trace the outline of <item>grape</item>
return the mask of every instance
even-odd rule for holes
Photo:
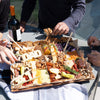
[[[63,51],[63,47],[62,47],[61,43],[57,43],[56,45],[58,49],[58,51]]]

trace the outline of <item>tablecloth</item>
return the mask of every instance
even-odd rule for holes
[[[7,80],[7,77],[5,77],[5,80],[3,78],[2,80],[2,75],[0,75],[0,87],[2,87],[5,92],[10,99],[13,100],[77,100],[75,99],[80,100],[88,100],[88,94],[86,89],[83,85],[74,83],[64,85],[51,87],[38,89],[20,92],[14,92],[16,93],[11,92],[10,87],[10,85],[5,82],[6,78]],[[6,64],[0,64],[0,70],[9,70],[9,66]]]

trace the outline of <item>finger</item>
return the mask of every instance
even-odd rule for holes
[[[92,59],[88,61],[92,63],[91,64],[95,65],[94,64],[94,60]]]
[[[92,46],[96,46],[97,45],[96,41],[92,41],[90,45]]]
[[[88,38],[88,45],[90,45],[91,44],[92,36]]]
[[[11,55],[15,61],[19,61],[18,60],[15,55],[11,52],[10,53]]]
[[[7,39],[3,39],[2,41],[2,45],[6,47],[9,42]]]
[[[69,28],[66,28],[64,32],[64,34],[67,34],[69,32]]]
[[[4,42],[8,42],[6,43],[10,42],[8,40],[4,38],[2,41]]]
[[[63,27],[63,28],[59,34],[59,35],[66,34],[67,34],[67,32],[66,28]]]
[[[24,28],[20,28],[20,29],[22,33],[26,30]]]
[[[64,33],[65,29],[65,26],[63,24],[59,25],[59,26],[55,33],[56,35],[60,35]]]
[[[21,28],[23,29],[20,31],[24,32],[25,30],[25,28]]]
[[[97,66],[98,63],[97,62],[95,59],[92,59],[91,63],[96,66]]]
[[[69,27],[65,24],[62,25],[63,33],[61,34],[67,34],[69,31]]]
[[[66,29],[64,33],[65,34],[67,34],[69,31]]]
[[[64,34],[65,30],[60,30],[58,34],[60,35]]]
[[[62,24],[61,26],[59,26],[57,31],[56,34],[60,35],[64,33],[65,29]]]
[[[52,29],[50,28],[48,28],[49,35],[50,34],[52,33]]]
[[[57,35],[58,31],[58,30],[60,26],[61,25],[57,24],[54,29],[53,32],[54,35]]]
[[[3,62],[0,56],[0,63],[4,63]]]
[[[97,55],[100,54],[98,51],[94,50],[93,51],[92,49],[91,54]]]
[[[20,27],[21,32],[24,32],[25,30],[25,28],[21,26]]]
[[[89,54],[87,55],[89,60],[94,59],[95,56],[91,54]]]
[[[15,61],[12,56],[11,53],[11,51],[10,50],[6,48],[2,54],[1,54],[3,59],[4,56],[7,56],[12,63],[16,62]]]
[[[2,64],[4,62],[9,65],[12,63],[6,59],[2,59]]]
[[[91,62],[92,62],[93,59],[90,57],[88,57],[88,61]]]
[[[5,53],[11,62],[14,63],[15,61],[15,60],[12,55],[10,51],[9,52],[5,52]]]
[[[2,62],[4,62],[8,64],[11,64],[11,62],[7,60],[4,52],[2,52],[1,57]]]
[[[89,36],[88,43],[89,45],[93,45],[91,44],[95,43],[95,41],[97,38],[93,36],[91,36],[90,38]]]

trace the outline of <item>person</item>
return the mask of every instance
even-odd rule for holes
[[[40,29],[49,28],[53,29],[52,35],[59,35],[66,34],[71,32],[75,32],[75,27],[77,27],[79,23],[82,19],[85,13],[85,0],[48,0],[50,1],[46,0],[39,0],[39,13],[38,17],[39,21],[39,27]],[[31,15],[36,3],[36,0],[24,0],[22,8],[20,24],[20,28],[23,33],[25,30],[25,26]]]
[[[100,52],[96,51],[97,50],[92,50],[92,52],[91,53],[86,56],[88,56],[88,60],[95,66],[96,66],[100,67]],[[89,37],[88,42],[89,47],[92,49],[93,46],[97,46],[95,47],[100,46],[100,40],[94,36],[90,36],[92,37]]]
[[[8,20],[9,10],[10,0],[0,0],[0,40],[2,38],[3,34],[2,33],[4,30],[6,26]]]
[[[12,54],[11,50],[6,47],[8,43],[8,40],[4,39],[2,41],[3,32],[6,26],[8,19],[9,12],[10,0],[0,0],[0,63],[3,63],[4,62],[8,64],[15,63],[13,62],[17,61],[17,59],[13,53]],[[9,60],[7,58],[8,56]]]

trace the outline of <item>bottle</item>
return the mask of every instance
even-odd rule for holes
[[[16,19],[15,14],[15,9],[13,5],[11,5],[10,8],[11,17],[9,21],[8,22],[8,30],[9,34],[15,41],[20,42],[21,41],[21,37],[20,24],[18,20]]]

